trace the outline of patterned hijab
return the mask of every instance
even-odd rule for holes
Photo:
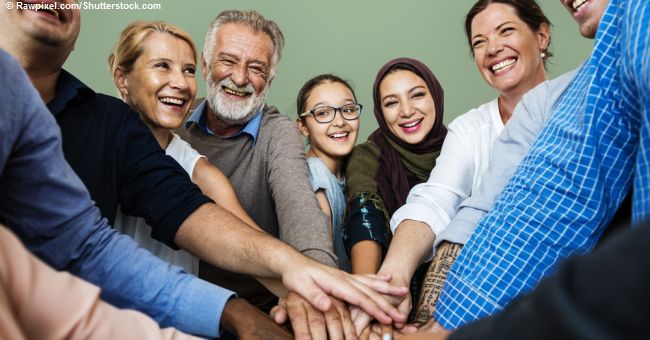
[[[380,148],[379,166],[375,178],[379,194],[384,202],[389,216],[405,203],[410,189],[417,184],[427,180],[442,146],[447,130],[443,123],[444,105],[444,93],[440,84],[429,68],[418,60],[407,58],[397,58],[386,63],[377,74],[373,87],[374,112],[379,128],[371,134],[370,139]],[[407,70],[414,73],[424,80],[434,101],[436,113],[434,125],[423,141],[417,144],[410,144],[393,134],[390,130],[383,115],[379,90],[382,80],[395,70]]]

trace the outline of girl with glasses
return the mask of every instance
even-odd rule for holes
[[[325,214],[329,217],[332,233],[334,250],[339,260],[339,268],[346,271],[351,271],[350,261],[345,251],[341,233],[345,203],[344,192],[345,184],[344,163],[355,145],[359,128],[359,117],[362,107],[357,101],[355,93],[349,83],[337,76],[330,74],[322,74],[307,81],[300,90],[297,99],[298,127],[304,136],[308,138],[309,147],[307,158],[312,186],[318,200]]]

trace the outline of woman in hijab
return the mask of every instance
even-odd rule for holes
[[[376,273],[390,242],[389,218],[404,203],[412,187],[427,180],[438,156],[447,131],[443,123],[443,89],[429,68],[419,61],[408,58],[399,58],[388,62],[379,71],[373,86],[374,114],[380,127],[370,135],[367,141],[354,148],[346,168],[348,179],[346,191],[347,210],[343,232],[343,238],[351,259],[353,273],[363,274]]]
[[[551,55],[548,48],[551,41],[550,22],[535,0],[478,0],[466,14],[465,30],[469,47],[478,69],[487,84],[498,91],[498,97],[458,117],[449,124],[449,132],[428,182],[413,187],[408,197],[408,202],[391,216],[391,229],[395,232],[393,241],[379,273],[391,273],[395,285],[408,286],[412,276],[419,280],[419,276],[413,274],[421,263],[430,259],[435,248],[435,257],[427,275],[426,282],[433,283],[424,288],[417,300],[418,311],[414,319],[421,322],[429,319],[434,308],[434,304],[444,284],[447,272],[457,257],[472,231],[447,228],[448,223],[455,217],[460,204],[476,190],[484,179],[482,175],[487,168],[492,152],[493,144],[513,114],[514,109],[525,93],[546,80],[545,63]]]

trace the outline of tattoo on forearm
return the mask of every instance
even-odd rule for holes
[[[442,242],[436,251],[436,253],[426,273],[424,278],[420,295],[416,307],[414,322],[425,322],[430,319],[434,311],[436,302],[441,292],[447,277],[448,272],[464,245],[447,242]]]

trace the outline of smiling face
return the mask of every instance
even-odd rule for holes
[[[596,36],[598,26],[601,20],[603,14],[608,4],[608,0],[560,0],[569,13],[574,19],[578,23],[580,32],[584,37],[592,39]]]
[[[435,122],[436,112],[434,101],[425,81],[413,72],[405,70],[397,70],[386,75],[379,85],[379,93],[383,115],[389,129],[393,134],[402,140],[410,144],[417,144],[423,141],[431,130]]]
[[[203,68],[206,79],[208,101],[218,118],[230,125],[236,125],[245,123],[261,109],[265,101],[270,81],[271,61],[274,48],[271,38],[263,32],[257,32],[242,24],[236,23],[230,23],[221,25],[216,34],[216,43],[209,62],[203,58]]]
[[[337,110],[334,120],[328,123],[321,123],[317,122],[313,115],[308,115],[299,121],[299,128],[304,136],[309,137],[312,151],[318,156],[325,155],[333,159],[339,159],[348,155],[352,150],[356,142],[360,121],[359,119],[351,120],[345,120],[342,116],[341,112]],[[347,104],[352,104],[356,103],[353,93],[348,87],[338,82],[327,81],[316,86],[312,89],[305,103],[305,111],[316,109],[325,106],[336,107],[340,107]]]
[[[543,59],[541,55],[542,50],[548,46],[550,34],[548,24],[542,24],[538,32],[532,31],[525,22],[520,19],[512,6],[500,3],[492,3],[487,8],[476,15],[471,23],[471,44],[476,64],[482,76],[490,86],[505,95],[512,93],[519,95],[524,93],[545,79],[545,73]]]
[[[20,7],[17,1],[9,0],[3,0],[0,12],[0,21],[3,27],[12,33],[2,38],[2,45],[9,49],[16,49],[25,48],[32,51],[34,47],[44,47],[55,50],[58,57],[65,59],[73,49],[80,30],[80,14],[78,9],[58,9],[63,4],[77,3],[73,0],[67,0],[59,1],[56,10],[48,8],[54,6],[54,1],[45,1],[23,0]],[[35,4],[44,4],[47,9],[35,10]],[[5,42],[13,42],[15,46],[6,46]],[[8,3],[12,3],[11,9],[7,9]]]
[[[126,90],[125,100],[132,108],[140,113],[142,118],[149,127],[156,128],[173,129],[180,126],[186,113],[187,113],[196,94],[195,61],[193,50],[187,42],[168,33],[152,32],[143,42],[143,52],[136,60],[130,73],[124,76],[118,76],[116,82],[121,91]]]

